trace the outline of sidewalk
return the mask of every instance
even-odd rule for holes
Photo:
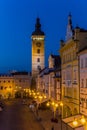
[[[38,116],[37,116],[35,111],[33,112],[36,118],[41,120],[39,120],[39,121],[42,126],[43,126],[44,130],[61,130],[61,119],[58,117],[57,116],[58,122],[58,123],[51,122],[51,118],[53,117],[52,111],[50,110],[39,110],[38,112]],[[51,128],[54,127],[54,129]]]

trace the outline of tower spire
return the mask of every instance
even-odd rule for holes
[[[35,31],[31,34],[34,35],[44,35],[44,33],[41,29],[40,18],[38,17],[36,18]]]
[[[69,13],[68,18],[68,22],[66,35],[66,41],[67,41],[72,38],[73,34],[72,27],[72,17],[71,13]]]
[[[35,30],[41,30],[41,28],[40,19],[38,18],[36,19]]]

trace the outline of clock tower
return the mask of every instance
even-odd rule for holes
[[[40,19],[38,18],[37,17],[35,27],[35,31],[33,32],[31,37],[32,41],[32,76],[35,77],[36,77],[39,71],[44,68],[45,64],[45,48],[44,43],[45,35],[43,31],[41,29]]]

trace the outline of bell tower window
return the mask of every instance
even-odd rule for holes
[[[37,53],[40,54],[40,49],[37,49]]]
[[[40,62],[40,58],[37,58],[37,62]]]

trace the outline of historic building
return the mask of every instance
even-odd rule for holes
[[[32,76],[35,77],[36,77],[39,71],[45,67],[45,44],[44,46],[45,35],[43,31],[41,31],[41,26],[39,17],[38,19],[37,17],[35,27],[35,31],[33,32],[31,37],[32,41]]]
[[[79,58],[79,64],[80,62],[79,66],[80,78],[80,113],[86,116],[87,116],[87,45],[86,47],[80,50],[78,54]]]
[[[43,71],[42,69],[38,75],[37,82],[37,88],[40,92],[45,93],[46,96],[51,99],[55,100],[60,101],[61,95],[60,80],[60,67],[61,63],[60,56],[58,55],[52,55],[52,53],[49,57],[48,62],[49,60],[49,66],[44,68]]]
[[[1,74],[0,77],[0,98],[10,98],[19,97],[23,97],[28,96],[29,90],[31,83],[31,75],[27,72],[14,72],[13,74],[13,72],[9,74]]]
[[[62,77],[61,81],[62,91],[62,99],[64,103],[64,111],[63,116],[66,117],[72,115],[78,114],[80,112],[79,109],[79,99],[80,101],[79,96],[80,92],[79,77],[79,63],[78,56],[77,54],[80,49],[84,48],[87,44],[87,30],[82,29],[78,27],[77,27],[74,29],[73,30],[72,23],[72,18],[70,14],[68,17],[68,23],[67,27],[66,40],[65,42],[61,40],[60,57],[61,55],[61,73]]]

